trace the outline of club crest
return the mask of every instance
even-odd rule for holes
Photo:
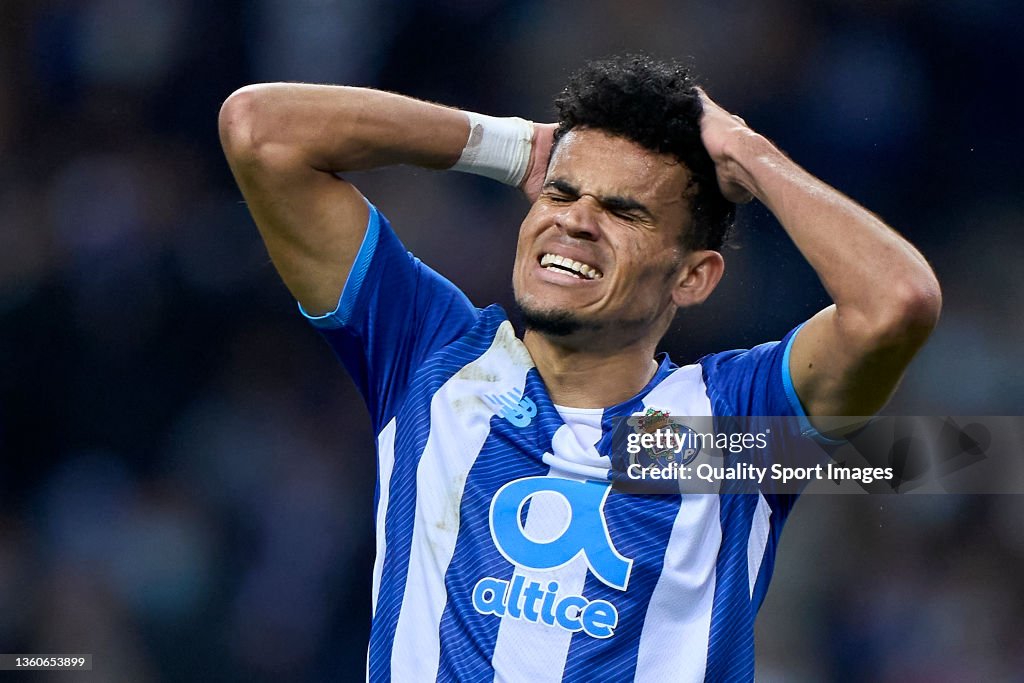
[[[673,463],[687,465],[693,461],[700,452],[701,442],[696,433],[689,427],[676,421],[665,411],[649,408],[645,413],[628,418],[627,423],[636,434],[649,434],[661,436],[651,448],[641,448],[639,452],[630,456],[631,464],[636,464],[644,468],[651,467],[664,467]]]

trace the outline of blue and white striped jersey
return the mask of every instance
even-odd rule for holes
[[[611,461],[602,447],[614,419],[655,409],[674,415],[802,415],[788,375],[788,350],[794,331],[779,342],[709,356],[680,368],[664,357],[652,382],[631,400],[604,410],[562,409],[553,405],[526,349],[499,306],[476,309],[460,290],[407,252],[379,212],[371,206],[368,230],[336,311],[310,320],[320,329],[358,385],[368,405],[377,439],[376,554],[373,578],[373,616],[367,674],[371,681],[714,681],[753,680],[753,621],[770,579],[776,545],[794,495],[644,495],[621,493],[609,484]]]

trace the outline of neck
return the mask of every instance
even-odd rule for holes
[[[606,408],[626,400],[638,393],[651,379],[657,370],[657,364],[653,359],[655,345],[643,342],[612,351],[589,351],[563,345],[540,333],[528,329],[524,337],[524,342],[553,402],[562,406],[584,408]]]

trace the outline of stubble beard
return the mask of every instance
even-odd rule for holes
[[[538,333],[544,336],[566,340],[572,336],[574,344],[585,339],[598,344],[614,343],[613,339],[642,337],[655,321],[657,316],[632,318],[624,316],[615,320],[598,320],[588,319],[570,310],[542,309],[525,300],[535,298],[530,296],[520,298],[513,285],[515,309],[526,330]],[[673,263],[665,276],[666,283],[671,278],[679,263]]]
[[[543,311],[530,308],[517,301],[518,312],[526,329],[546,336],[559,337],[568,337],[585,330],[597,331],[601,329],[600,325],[585,322],[577,315],[569,311]]]
[[[532,302],[516,296],[514,300],[516,312],[526,331],[538,334],[561,346],[596,351],[603,349],[610,352],[632,344],[650,335],[658,317],[637,317],[623,316],[612,319],[592,319],[570,310],[553,308],[545,309],[534,306]],[[667,330],[667,324],[659,333],[659,339]]]
[[[526,330],[550,337],[564,339],[572,337],[577,341],[588,339],[597,344],[612,342],[612,339],[620,337],[619,332],[624,332],[628,337],[632,333],[638,333],[650,325],[650,320],[626,318],[610,321],[589,320],[572,311],[566,310],[545,310],[533,307],[517,298],[515,302],[518,315]]]

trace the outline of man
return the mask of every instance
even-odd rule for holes
[[[876,217],[801,169],[748,126],[709,99],[680,65],[629,56],[586,65],[560,96],[558,128],[511,119],[494,119],[368,89],[284,84],[244,87],[225,102],[219,123],[227,157],[282,279],[347,367],[367,401],[378,438],[377,547],[368,676],[371,680],[750,680],[753,676],[753,619],[768,586],[776,544],[793,495],[634,495],[613,490],[608,436],[615,418],[649,415],[793,415],[812,422],[816,416],[873,414],[884,404],[939,317],[940,289],[923,256]],[[520,228],[512,285],[527,328],[521,341],[499,307],[476,310],[459,290],[404,251],[384,217],[343,177],[346,172],[397,164],[479,173],[521,187],[533,204]],[[654,360],[655,348],[679,308],[704,302],[724,272],[720,248],[733,216],[732,204],[754,196],[770,209],[821,278],[834,303],[776,343],[710,356],[684,368]]]

